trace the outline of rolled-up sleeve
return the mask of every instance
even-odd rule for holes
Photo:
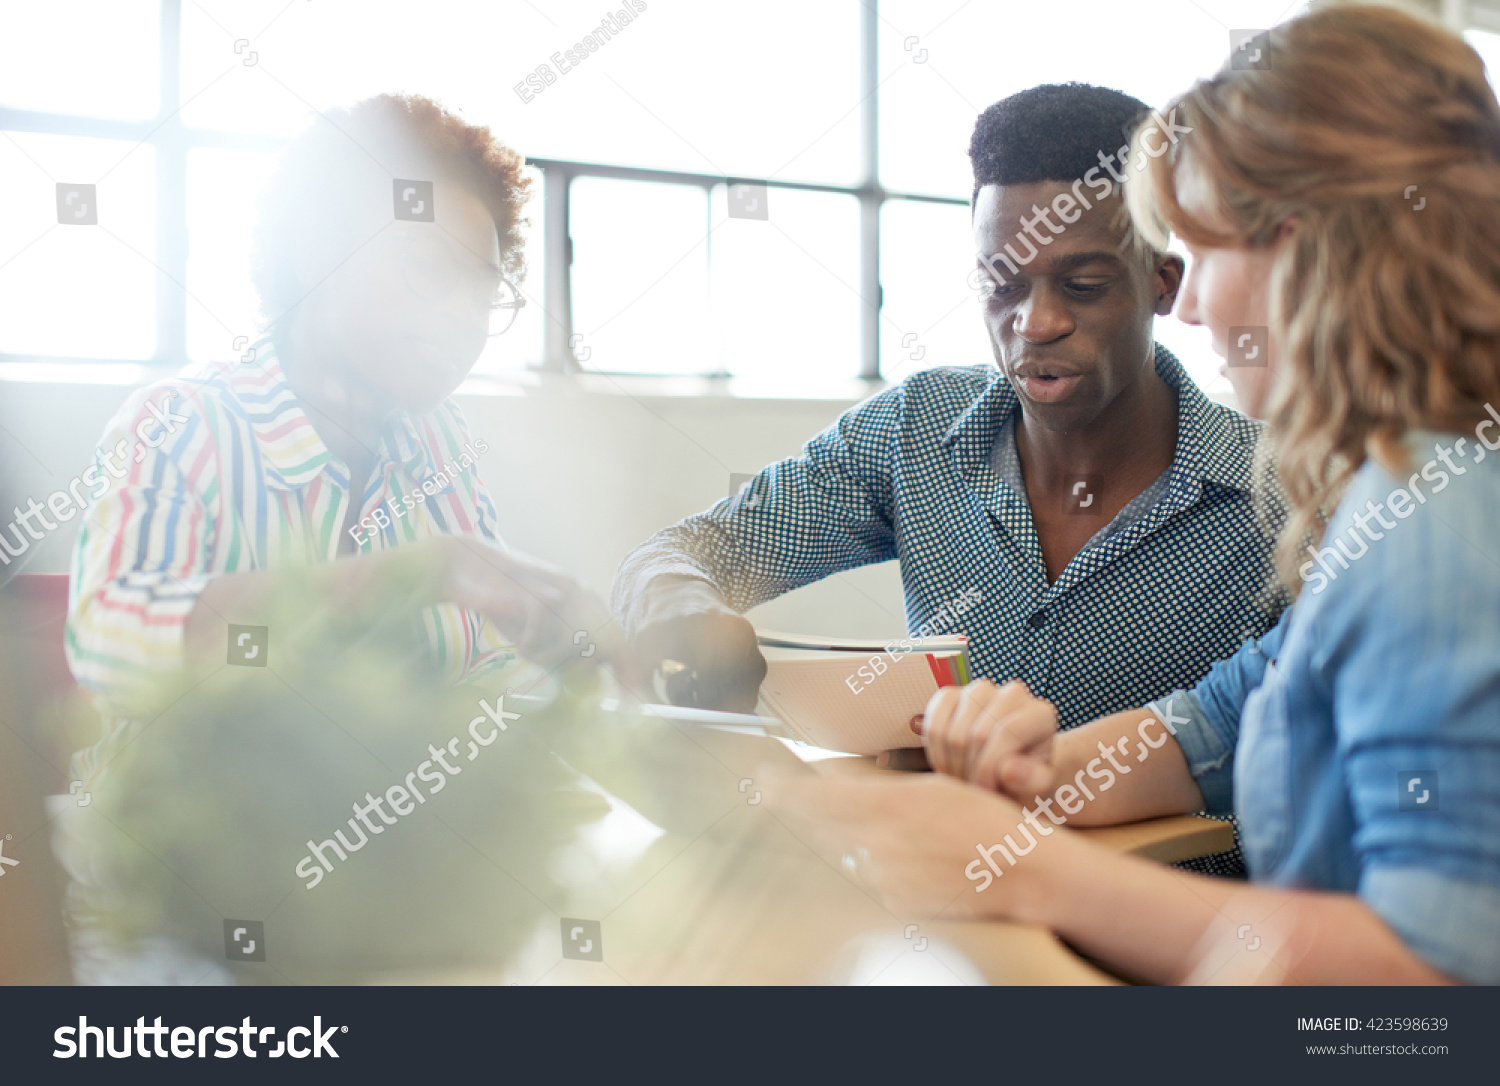
[[[903,406],[904,388],[898,385],[847,411],[836,423],[807,443],[801,455],[769,466],[753,477],[737,494],[654,535],[626,558],[616,576],[612,593],[614,610],[628,635],[681,610],[680,603],[702,611],[725,608],[741,612],[781,594],[843,570],[896,558],[891,479],[892,450]]]
[[[1288,612],[1263,638],[1247,640],[1233,656],[1216,664],[1191,691],[1178,691],[1154,702],[1148,707],[1171,728],[1205,801],[1205,810],[1212,814],[1233,814],[1233,784],[1235,752],[1239,734],[1241,712],[1248,695],[1261,684],[1267,668],[1279,651]]]

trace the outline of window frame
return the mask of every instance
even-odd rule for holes
[[[859,372],[819,375],[834,380],[880,381],[882,286],[880,280],[881,208],[888,199],[967,206],[967,198],[885,190],[879,182],[878,0],[861,0],[859,41],[861,159],[858,185],[840,185],[717,175],[528,156],[525,163],[542,171],[542,309],[544,320],[542,360],[527,371],[574,375],[585,372],[572,354],[572,241],[569,224],[570,186],[575,177],[590,177],[694,186],[709,192],[716,186],[750,183],[773,189],[810,191],[850,196],[859,200]],[[272,153],[286,144],[285,139],[186,126],[181,119],[181,46],[182,0],[160,0],[159,105],[154,119],[125,121],[0,106],[0,130],[148,142],[157,152],[156,267],[177,289],[156,289],[156,350],[151,359],[106,359],[0,352],[0,363],[127,364],[176,370],[187,364],[187,177],[189,152],[200,147]],[[1444,23],[1456,30],[1474,29],[1500,33],[1500,6],[1478,0],[1434,0]],[[691,377],[726,377],[721,373],[702,373]],[[587,373],[609,373],[591,367]]]

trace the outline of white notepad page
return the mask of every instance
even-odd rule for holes
[[[882,750],[921,746],[921,738],[909,729],[910,718],[922,711],[938,686],[925,654],[921,649],[903,654],[878,654],[886,669],[869,682],[857,673],[860,667],[869,665],[872,654],[763,647],[769,669],[760,694],[770,709],[806,742],[832,750],[858,754],[875,754]]]

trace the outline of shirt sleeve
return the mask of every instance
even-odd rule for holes
[[[1150,710],[1169,725],[1182,750],[1194,778],[1205,799],[1205,811],[1214,814],[1233,814],[1234,757],[1239,733],[1241,712],[1248,695],[1261,684],[1266,670],[1280,650],[1289,608],[1274,627],[1259,639],[1248,639],[1232,657],[1216,664],[1191,691],[1178,691],[1149,705]]]
[[[849,410],[833,425],[807,443],[800,455],[763,468],[732,497],[653,536],[624,559],[612,589],[614,610],[628,636],[668,616],[724,609],[739,612],[839,571],[896,558],[891,474],[894,447],[904,404],[904,386],[896,386]]]
[[[425,621],[433,643],[464,645],[466,650],[463,658],[444,668],[450,680],[495,690],[509,685],[530,668],[518,655],[493,622],[484,615],[452,605],[440,605],[430,609]],[[454,482],[468,489],[469,502],[476,513],[475,532],[501,549],[507,549],[499,529],[498,510],[482,478],[476,461],[471,470],[463,471]],[[455,446],[447,455],[457,459],[463,450],[471,450],[480,457],[490,448],[483,440],[473,441],[465,416],[456,402],[449,400],[445,404],[452,436],[447,439]]]
[[[212,577],[214,513],[182,473],[170,449],[192,441],[202,417],[192,417],[182,433],[151,446],[150,441],[162,435],[148,424],[147,399],[162,390],[157,385],[134,394],[106,428],[91,465],[78,479],[94,500],[82,518],[73,554],[65,648],[74,677],[102,714],[120,717],[144,713],[160,680],[182,667],[185,626],[200,594]]]
[[[1465,477],[1453,478],[1445,493],[1425,490],[1423,507],[1389,529],[1366,518],[1375,537],[1319,600],[1315,661],[1332,698],[1340,759],[1353,817],[1360,897],[1421,957],[1453,977],[1480,983],[1500,983],[1500,652],[1500,464],[1469,461]],[[1364,499],[1387,500],[1400,483],[1383,472],[1371,472],[1363,488],[1352,492],[1345,506],[1366,508]],[[1330,538],[1343,532],[1356,539],[1347,515],[1329,525]]]

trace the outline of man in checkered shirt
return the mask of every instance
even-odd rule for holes
[[[1216,662],[1275,624],[1279,606],[1267,596],[1273,533],[1257,520],[1250,494],[1259,424],[1206,398],[1171,354],[1153,343],[1153,318],[1170,314],[1185,270],[1181,257],[1152,250],[1137,238],[1122,205],[1128,134],[1149,110],[1116,90],[1070,84],[1035,87],[990,106],[977,120],[969,151],[974,173],[972,216],[982,310],[996,364],[932,369],[915,374],[848,411],[793,458],[768,466],[731,498],[658,533],[627,556],[614,582],[614,607],[644,668],[667,658],[687,664],[691,683],[668,687],[669,697],[704,707],[750,711],[766,669],[743,611],[792,589],[860,565],[899,559],[909,628],[918,629],[955,597],[979,596],[944,632],[968,635],[972,672],[1001,682],[1016,679],[1054,703],[1066,728],[1191,687]],[[1193,137],[1171,118],[1159,118],[1155,148]],[[1237,852],[1200,863],[1200,869],[1229,873],[1239,868]]]

